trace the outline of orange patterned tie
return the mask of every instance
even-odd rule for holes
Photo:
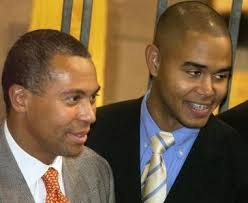
[[[58,171],[55,169],[51,167],[50,167],[47,171],[42,177],[43,180],[45,185],[47,194],[45,203],[66,203],[70,202],[68,200],[61,191],[59,186],[58,179]]]

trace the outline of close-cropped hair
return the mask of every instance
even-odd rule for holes
[[[154,42],[158,48],[162,42],[166,40],[166,43],[177,37],[181,37],[188,31],[195,31],[201,33],[207,33],[216,37],[225,36],[230,38],[230,34],[226,23],[223,17],[211,7],[201,2],[197,1],[185,1],[173,5],[167,9],[165,11],[160,17],[157,25],[156,30]]]
[[[13,84],[17,84],[22,86],[30,91],[35,94],[41,94],[43,85],[51,78],[50,75],[49,62],[53,56],[59,54],[73,56],[80,56],[86,58],[91,58],[90,54],[86,48],[76,39],[70,35],[56,30],[46,29],[41,29],[39,30],[32,31],[25,34],[19,38],[9,51],[6,59],[4,65],[2,76],[2,84],[4,99],[6,107],[6,111],[8,112],[10,108],[10,99],[8,93],[9,89]]]

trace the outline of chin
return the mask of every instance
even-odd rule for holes
[[[184,126],[190,128],[201,128],[205,126],[209,118],[208,116],[208,118],[200,119],[201,118],[195,119],[189,120],[189,119],[184,122],[183,125]]]
[[[61,155],[65,157],[69,157],[73,158],[77,157],[83,152],[84,148],[82,145],[80,148],[75,149],[71,149],[66,152],[65,152],[62,154]]]

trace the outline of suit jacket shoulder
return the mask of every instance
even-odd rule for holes
[[[139,145],[140,121],[140,111],[142,98],[139,99],[126,101],[113,104],[98,108],[97,111],[96,123],[92,126],[87,145],[92,148],[105,158],[106,158],[112,168],[115,181],[115,186],[116,202],[130,202],[130,196],[132,203],[140,202],[141,198],[140,189],[140,166],[139,162],[140,158],[139,153],[140,149]]]
[[[178,176],[165,202],[168,203],[175,203],[184,201],[188,202],[215,203],[220,203],[247,202],[245,201],[241,201],[241,190],[243,190],[245,184],[242,183],[242,177],[241,173],[244,174],[242,167],[242,162],[240,159],[240,138],[237,132],[229,126],[212,115],[204,128],[201,129],[198,136],[193,145],[183,166],[180,171]]]
[[[101,155],[105,156],[109,148],[114,147],[114,149],[117,145],[113,146],[112,143],[121,143],[123,140],[127,143],[131,143],[135,140],[139,139],[139,134],[140,112],[142,98],[139,99],[126,101],[112,104],[98,108],[96,114],[96,121],[92,127],[88,138],[87,145],[92,148]]]
[[[243,137],[245,139],[248,141],[248,136],[246,135],[248,131],[247,119],[248,117],[248,100],[218,115],[219,118],[224,121],[231,126],[237,130]]]
[[[93,151],[86,147],[84,147],[83,153],[79,156],[75,158],[63,158],[63,165],[62,170],[65,187],[65,192],[71,203],[115,203],[112,172],[107,162]],[[34,199],[14,157],[7,143],[7,141],[4,135],[3,128],[1,128],[0,131],[0,202],[3,203],[34,203]]]
[[[3,125],[1,125],[0,130],[0,202],[3,203],[7,203],[11,202],[16,203],[34,203],[34,201],[33,197],[25,180],[11,151],[7,143],[7,142],[6,138],[4,134]]]
[[[100,119],[96,121],[96,125],[101,124],[101,122],[109,122],[116,121],[114,122],[123,121],[127,121],[128,117],[132,115],[135,115],[135,117],[140,116],[139,114],[142,100],[142,98],[139,98],[139,99],[123,101],[121,102],[111,104],[97,108],[97,112],[96,113],[98,119]],[[102,120],[103,118],[107,118],[107,120]]]
[[[63,175],[65,187],[65,191],[71,202],[79,203],[115,203],[114,188],[114,184],[113,180],[112,171],[109,165],[106,160],[101,157],[92,150],[85,146],[81,155],[75,158],[63,158]]]

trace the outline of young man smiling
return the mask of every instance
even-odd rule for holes
[[[105,160],[88,148],[83,146],[87,139],[91,124],[95,121],[95,98],[100,87],[97,81],[95,69],[89,53],[81,43],[70,35],[54,30],[38,30],[24,34],[10,50],[5,61],[2,77],[2,84],[7,115],[6,120],[1,128],[0,153],[0,202],[23,202],[27,203],[76,202],[113,203],[114,199],[112,174],[109,166]]]
[[[238,173],[240,166],[236,159],[239,155],[239,139],[235,131],[214,117],[212,113],[225,97],[232,64],[231,41],[229,33],[225,23],[221,16],[208,6],[199,2],[188,1],[176,4],[168,8],[160,18],[156,30],[154,42],[146,47],[146,61],[152,80],[151,87],[143,98],[114,104],[99,108],[97,112],[97,120],[89,137],[88,145],[105,157],[112,167],[115,179],[115,187],[117,202],[126,203],[130,202],[135,203],[143,202],[148,203],[179,203],[183,202],[192,203],[222,203],[247,202],[241,196],[242,186]],[[173,138],[172,147],[167,144],[166,138],[161,138],[166,134]],[[156,142],[168,149],[161,152],[157,150]],[[155,158],[157,153],[161,158]]]

